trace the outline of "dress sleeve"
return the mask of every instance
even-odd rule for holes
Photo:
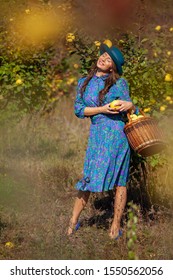
[[[84,115],[84,110],[86,106],[84,101],[82,97],[81,98],[80,90],[82,86],[84,79],[82,78],[78,80],[77,91],[75,100],[74,105],[74,112],[77,117],[82,119],[86,117],[88,117]]]
[[[120,99],[127,101],[133,102],[132,101],[130,97],[130,92],[128,82],[123,78],[121,78],[117,83],[117,85],[116,83],[118,89],[120,93]],[[134,114],[138,114],[139,113],[139,109],[137,105],[136,107],[135,105],[136,109],[134,113]]]

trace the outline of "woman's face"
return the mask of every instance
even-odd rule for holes
[[[104,72],[109,72],[112,67],[113,63],[111,62],[113,62],[111,58],[107,52],[103,53],[98,59],[97,63],[97,67]]]

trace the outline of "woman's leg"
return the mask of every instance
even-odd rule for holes
[[[72,215],[70,222],[70,223],[67,234],[70,235],[73,231],[74,228],[78,221],[80,215],[82,211],[86,205],[88,201],[90,193],[89,191],[79,191],[76,198],[73,210]]]
[[[127,188],[123,186],[117,186],[116,189],[114,203],[114,216],[110,230],[109,236],[112,238],[115,238],[118,234],[119,232],[121,219],[123,214],[127,199]]]

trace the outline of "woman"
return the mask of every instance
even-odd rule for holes
[[[95,66],[86,77],[79,79],[76,98],[74,108],[76,116],[80,118],[90,117],[91,121],[90,132],[84,165],[83,178],[77,182],[76,187],[78,194],[75,202],[71,219],[67,234],[69,235],[79,228],[79,216],[86,205],[91,192],[100,192],[112,190],[116,186],[114,206],[114,216],[109,234],[110,238],[117,239],[123,234],[120,228],[120,223],[126,203],[127,195],[126,185],[128,180],[130,157],[130,147],[123,129],[125,124],[123,116],[128,110],[138,113],[138,109],[133,104],[129,95],[129,90],[128,85],[125,79],[120,77],[122,74],[122,66],[124,63],[124,58],[120,50],[114,46],[110,48],[106,44],[101,44],[100,51],[100,55]],[[119,110],[112,109],[109,105],[114,99],[118,99]]]

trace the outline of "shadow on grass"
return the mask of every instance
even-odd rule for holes
[[[114,193],[115,192],[111,191],[107,195],[103,197],[98,195],[98,196],[95,195],[93,199],[93,203],[94,213],[96,210],[97,214],[95,213],[89,218],[85,218],[82,222],[83,227],[84,225],[89,227],[96,226],[96,228],[101,228],[104,230],[108,230],[110,226],[110,222],[113,217],[114,209],[113,210],[114,197]]]

